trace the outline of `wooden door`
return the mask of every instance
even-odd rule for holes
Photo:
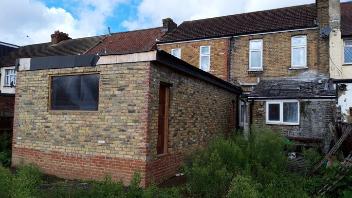
[[[158,155],[163,154],[167,152],[168,132],[168,127],[169,107],[169,99],[170,89],[168,85],[160,84],[159,95],[159,105],[158,126],[158,130],[157,149],[157,153]]]

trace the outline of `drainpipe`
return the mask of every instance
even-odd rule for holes
[[[228,47],[227,64],[227,81],[231,83],[232,83],[233,78],[232,77],[232,54],[233,56],[232,52],[232,48],[234,44],[234,37],[230,37],[228,41]]]

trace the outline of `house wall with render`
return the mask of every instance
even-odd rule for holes
[[[17,78],[12,162],[15,167],[22,164],[33,163],[39,166],[45,173],[69,179],[101,179],[108,175],[117,180],[122,180],[125,184],[129,183],[134,173],[139,172],[142,177],[142,186],[146,186],[154,181],[159,183],[176,173],[185,155],[206,144],[215,136],[230,132],[234,124],[235,117],[230,108],[237,95],[200,79],[176,72],[160,64],[148,62],[136,62],[119,64],[101,65],[94,67],[80,67],[61,69],[48,69],[32,71],[18,71]],[[99,100],[98,111],[54,111],[49,109],[50,83],[51,76],[81,74],[100,73]],[[161,80],[172,84],[171,91],[168,145],[168,152],[161,156],[156,156],[156,144],[158,120],[158,92]]]
[[[309,100],[299,100],[300,104],[300,121],[299,125],[282,125],[266,124],[266,101],[253,101],[253,111],[252,116],[253,122],[253,126],[259,128],[265,127],[270,128],[275,131],[280,133],[284,136],[289,137],[296,137],[312,139],[324,139],[329,133],[329,123],[334,123],[334,114],[335,110],[336,100],[332,99],[313,99]]]

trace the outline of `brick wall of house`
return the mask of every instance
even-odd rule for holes
[[[14,109],[15,96],[13,95],[1,95],[0,93],[0,117],[13,117]]]
[[[325,61],[319,60],[320,55],[319,53],[319,33],[317,29],[307,30],[288,32],[248,36],[242,36],[234,38],[232,51],[231,64],[231,79],[244,83],[256,83],[258,78],[277,77],[285,77],[294,76],[305,71],[310,70],[318,71],[328,75],[328,71],[329,63]],[[298,70],[291,70],[291,40],[292,36],[296,36],[298,35],[307,35],[307,63],[308,69]],[[253,39],[263,39],[263,72],[249,72],[249,42]],[[320,50],[323,54],[325,50]]]
[[[336,102],[332,100],[325,100],[320,101],[316,100],[309,101],[300,101],[300,125],[296,126],[278,125],[266,125],[266,105],[265,101],[255,101],[253,104],[253,111],[252,116],[253,126],[258,128],[261,127],[269,127],[275,131],[280,133],[285,136],[295,137],[318,138],[322,138],[329,133],[329,123],[334,122],[334,110]]]
[[[22,163],[35,163],[46,173],[56,175],[60,177],[73,179],[101,179],[106,175],[111,175],[113,179],[121,180],[128,185],[134,171],[142,172],[142,185],[144,185],[145,175],[147,116],[149,62],[141,63],[106,65],[94,67],[59,69],[32,71],[20,71],[17,75],[16,100],[13,146],[12,165],[17,166]],[[99,110],[90,112],[70,111],[49,111],[49,85],[50,75],[80,74],[100,72]],[[97,142],[101,140],[106,141],[105,145]]]
[[[141,172],[143,186],[155,182],[159,183],[177,172],[185,155],[206,144],[216,136],[230,131],[233,123],[230,118],[235,118],[231,110],[232,100],[236,100],[236,95],[206,82],[186,75],[181,74],[155,63],[138,63],[107,65],[101,65],[94,68],[90,67],[31,71],[20,71],[17,75],[16,104],[13,145],[12,165],[17,166],[23,163],[33,163],[37,165],[46,173],[69,179],[101,179],[107,175],[111,175],[113,179],[121,180],[127,185],[135,171]],[[50,75],[78,74],[82,73],[100,73],[99,110],[95,112],[71,111],[50,111],[49,107]],[[168,153],[162,156],[157,156],[156,149],[158,127],[159,81],[172,83],[170,107]],[[98,140],[105,140],[105,144],[99,144]]]
[[[12,132],[13,119],[14,109],[14,103],[15,99],[14,95],[0,95],[0,136],[4,133],[5,133],[10,135]]]
[[[165,44],[159,44],[158,48],[167,52],[170,53],[172,48],[181,48],[181,59],[193,65],[198,66],[199,64],[199,47],[205,45],[211,45],[211,73],[225,80],[228,80],[228,74],[231,82],[237,80],[243,83],[256,83],[258,78],[279,77],[285,77],[297,75],[308,70],[313,70],[327,75],[329,74],[328,41],[321,38],[320,37],[318,28],[315,29],[274,33],[258,35],[248,35],[236,37],[230,42],[229,38],[204,40],[200,41],[193,41]],[[291,38],[298,35],[307,35],[307,61],[308,69],[295,70],[291,69]],[[263,39],[263,72],[249,72],[249,41],[253,39]],[[230,71],[228,71],[228,61],[231,61],[231,66]],[[228,57],[229,53],[229,46],[231,46],[231,58]]]
[[[166,51],[166,52],[171,53],[171,49],[176,48],[181,48],[181,59],[199,68],[200,50],[200,46],[210,46],[211,50],[211,55],[210,62],[211,60],[210,69],[210,73],[224,80],[228,80],[228,72],[229,50],[229,43],[230,43],[228,38],[221,39],[214,39],[198,41],[184,42],[177,43],[163,44],[158,45],[158,49]]]
[[[187,77],[178,73],[174,73],[171,69],[153,64],[151,71],[151,95],[149,109],[149,123],[148,146],[149,150],[148,155],[148,169],[150,168],[150,172],[151,178],[161,179],[174,175],[179,168],[183,157],[196,149],[206,145],[215,137],[221,135],[225,135],[233,131],[233,124],[236,117],[236,105],[234,110],[232,107],[233,102],[236,104],[236,95],[212,85],[198,79]],[[158,95],[160,82],[168,83],[172,85],[170,89],[170,98],[168,146],[168,153],[163,156],[157,156],[156,147],[158,130],[157,126],[158,114]]]

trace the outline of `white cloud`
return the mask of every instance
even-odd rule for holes
[[[127,0],[101,0],[97,1],[93,0],[78,1],[80,0],[65,1],[69,7],[71,5],[76,13],[75,17],[69,12],[62,8],[48,7],[43,3],[38,0],[0,0],[0,41],[21,45],[44,42],[50,41],[50,34],[57,30],[59,30],[67,33],[74,38],[95,35],[103,31],[106,27],[105,22],[108,17],[117,13],[113,13],[114,8]]]
[[[314,0],[239,0],[179,0],[175,1],[155,0],[142,0],[138,8],[137,18],[124,21],[122,25],[128,29],[136,29],[142,27],[160,26],[162,18],[172,17],[179,25],[183,21],[227,15],[262,10],[297,5],[313,3],[316,1]]]

